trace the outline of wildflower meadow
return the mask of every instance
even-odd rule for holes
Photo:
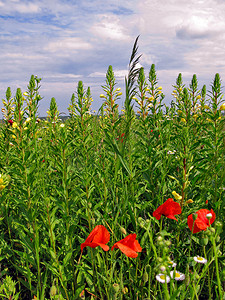
[[[123,299],[148,300],[225,299],[225,228],[224,224],[225,208],[225,106],[221,76],[216,73],[209,87],[199,85],[195,73],[189,85],[183,85],[182,73],[175,77],[170,105],[165,105],[163,92],[154,63],[148,71],[138,67],[138,37],[133,46],[123,95],[116,81],[112,65],[108,68],[100,97],[102,104],[98,112],[93,113],[91,89],[80,80],[68,103],[68,118],[62,121],[56,99],[52,97],[47,118],[40,118],[38,112],[41,95],[41,78],[32,75],[25,92],[18,88],[13,97],[9,86],[2,102],[3,118],[0,129],[0,299],[21,300],[62,300],[85,299],[118,300]],[[119,111],[118,100],[123,100],[123,110]]]

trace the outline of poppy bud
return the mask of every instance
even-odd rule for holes
[[[148,282],[148,273],[145,271],[143,275],[143,279],[144,283]]]
[[[222,232],[222,228],[223,226],[221,222],[220,221],[216,221],[215,224],[216,229],[218,234],[220,234]]]
[[[209,228],[210,232],[214,234],[215,232],[215,228],[211,227]]]
[[[121,233],[125,234],[126,236],[127,233],[125,228],[121,227],[120,228]]]
[[[171,244],[171,241],[167,240],[168,241],[165,241],[166,246],[168,246],[168,248]]]
[[[139,216],[138,221],[140,225],[140,227],[145,228],[145,222],[143,218],[141,216],[140,218]]]
[[[159,263],[162,263],[163,259],[160,257],[157,258],[157,259]]]
[[[206,216],[206,217],[209,221],[212,217],[212,213],[208,213]]]
[[[117,294],[119,292],[120,288],[119,284],[115,283],[113,285],[114,292]]]
[[[50,289],[50,296],[53,297],[57,294],[57,289],[55,285],[53,285]]]

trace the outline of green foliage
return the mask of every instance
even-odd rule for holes
[[[178,75],[173,93],[175,103],[163,110],[163,94],[154,63],[146,78],[144,68],[138,68],[137,38],[134,45],[125,82],[124,111],[120,116],[116,101],[122,96],[119,88],[116,88],[116,79],[111,65],[108,69],[102,96],[104,102],[99,115],[91,115],[92,98],[90,88],[85,89],[83,82],[79,80],[76,92],[72,95],[69,107],[70,118],[63,123],[60,119],[56,100],[52,97],[47,120],[38,120],[38,111],[40,79],[32,75],[26,93],[17,88],[15,97],[11,97],[11,89],[7,89],[3,104],[4,120],[0,129],[0,223],[1,227],[0,240],[1,284],[0,292],[2,299],[77,299],[97,297],[101,299],[165,299],[222,299],[224,279],[224,245],[225,233],[223,223],[225,210],[224,119],[220,107],[223,102],[221,79],[217,73],[208,93],[205,85],[199,90],[197,78],[194,74],[188,89],[183,83],[182,74]],[[143,250],[136,258],[129,258],[118,249],[106,252],[99,247],[94,248],[86,247],[81,255],[81,245],[96,225],[104,225],[110,233],[109,247],[134,232]],[[187,217],[202,208],[215,210],[217,220],[205,231],[193,235],[187,225]],[[173,198],[181,205],[182,213],[176,216],[179,222],[162,216],[158,221],[152,213],[169,198]],[[170,276],[172,259],[177,263],[176,271],[183,270],[187,278],[180,282]],[[161,284],[155,276],[162,273],[170,277],[170,284]],[[196,256],[204,256],[209,261],[203,266],[192,259]],[[134,114],[134,100],[140,113]]]

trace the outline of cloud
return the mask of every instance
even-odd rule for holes
[[[97,18],[101,20],[95,23],[94,23],[90,30],[93,34],[102,38],[105,39],[115,40],[124,41],[130,40],[130,38],[126,31],[125,27],[124,27],[120,24],[120,20],[117,16],[107,15],[99,15]]]
[[[12,14],[16,13],[25,14],[36,14],[40,12],[40,7],[38,4],[22,1],[11,1],[13,0],[5,2],[0,2],[1,12],[1,14],[5,15],[6,14]]]
[[[65,38],[57,39],[54,41],[49,42],[47,46],[45,48],[46,51],[54,52],[58,54],[56,55],[63,55],[66,53],[64,52],[71,54],[71,51],[75,51],[80,50],[78,51],[85,50],[90,50],[92,47],[93,46],[89,43],[85,41],[80,38],[74,37],[67,37]]]
[[[12,0],[6,1],[0,0],[0,20],[1,24],[0,35],[1,50],[0,57],[1,72],[0,77],[0,98],[4,98],[5,89],[9,86],[15,88],[19,86],[25,91],[31,75],[36,74],[43,78],[40,92],[45,97],[39,107],[43,114],[50,98],[54,96],[63,110],[67,105],[72,93],[76,88],[78,81],[82,80],[85,86],[90,86],[97,106],[102,103],[98,96],[102,93],[101,86],[105,84],[105,78],[108,66],[112,65],[116,80],[121,88],[124,89],[124,78],[127,74],[128,64],[135,39],[140,33],[138,54],[142,54],[140,62],[144,69],[147,77],[151,64],[155,64],[160,83],[165,87],[170,99],[170,87],[174,84],[179,73],[183,74],[185,80],[188,85],[194,73],[198,76],[200,85],[204,80],[210,83],[216,71],[220,73],[222,78],[225,78],[225,65],[224,60],[225,46],[225,23],[224,18],[225,2],[221,0],[145,0],[141,1],[131,0],[125,0],[121,2],[110,0],[87,0],[78,2],[69,0],[30,1],[26,0]]]
[[[225,30],[225,25],[223,21],[223,23],[219,22],[214,17],[210,16],[207,19],[204,15],[202,16],[195,16],[195,15],[190,18],[191,19],[185,20],[179,25],[177,30],[176,31],[176,35],[178,38],[185,39],[191,39],[214,38],[216,37],[214,36],[219,34]]]

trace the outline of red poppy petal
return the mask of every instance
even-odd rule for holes
[[[107,229],[102,225],[98,225],[98,228],[93,239],[93,242],[103,243],[104,244],[108,243],[110,239],[110,235]]]
[[[137,240],[135,240],[134,243],[134,250],[137,252],[141,252],[142,250],[142,248]]]
[[[212,208],[210,211],[211,215],[212,213],[212,218],[210,220],[210,224],[211,224],[215,221],[216,217],[216,215],[214,211],[213,210]]]
[[[196,222],[197,220],[201,220],[204,224],[208,226],[209,225],[209,221],[206,217],[207,214],[211,212],[207,209],[199,209],[201,210],[197,211],[197,215],[198,215]]]
[[[85,242],[91,242],[98,231],[100,226],[103,226],[101,225],[97,225],[91,232],[88,236]]]
[[[127,236],[123,239],[120,241],[119,242],[132,248],[133,248],[134,242],[136,239],[136,234],[134,233],[135,234],[131,234]]]
[[[193,223],[193,215],[192,214],[188,216],[187,220],[188,226],[191,231],[192,231],[192,229],[194,234]]]
[[[86,243],[82,243],[81,246],[81,250],[82,252],[84,248],[88,246],[89,247],[94,248],[100,245],[97,243],[90,243],[84,242]]]
[[[175,217],[174,215],[167,215],[166,217],[170,219],[173,219],[177,221],[178,223],[178,221]]]
[[[181,212],[181,208],[179,203],[173,201],[173,199],[169,198],[164,204],[162,212],[162,214],[166,216],[170,215],[174,215],[182,213]]]
[[[161,215],[163,215],[167,217],[169,216],[171,216],[168,218],[177,220],[176,218],[172,217],[170,217],[181,213],[181,208],[179,203],[175,202],[172,198],[169,198],[153,212],[153,216],[158,220],[160,219]]]
[[[112,246],[111,251],[115,248],[118,248],[117,243],[116,243]]]
[[[134,250],[129,247],[125,245],[120,243],[121,242],[117,242],[117,245],[120,250],[127,256],[132,258],[136,258],[138,255]]]
[[[195,226],[196,225],[198,229],[202,230],[206,230],[209,225],[202,220],[198,218],[197,218],[195,222]]]
[[[158,220],[160,220],[162,214],[160,213],[158,209],[153,212],[153,217],[154,217]],[[161,211],[161,210],[160,209],[160,211]]]
[[[94,248],[101,244],[102,245],[108,243],[110,239],[110,235],[107,229],[102,225],[97,225],[92,231],[87,238],[85,242],[81,244],[81,251],[83,251],[84,247],[88,246],[92,248]],[[106,251],[110,250],[108,246],[100,246]],[[105,250],[106,249],[108,250]]]
[[[97,244],[105,251],[108,251],[109,250],[109,246],[101,243]]]

